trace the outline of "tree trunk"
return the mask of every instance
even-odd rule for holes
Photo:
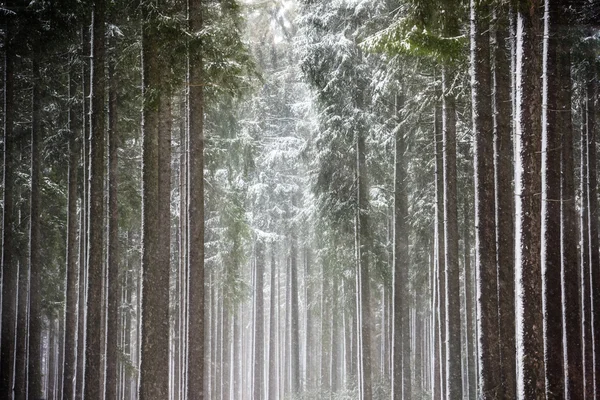
[[[108,235],[107,239],[108,255],[107,261],[108,267],[108,282],[107,286],[108,294],[106,360],[106,398],[117,399],[119,357],[118,340],[119,324],[121,285],[119,262],[120,258],[118,220],[118,159],[119,135],[117,124],[118,118],[117,109],[118,97],[117,92],[118,82],[115,72],[115,60],[109,64],[108,75],[108,102],[108,195]]]
[[[299,303],[298,277],[297,254],[297,240],[295,231],[296,227],[292,227],[292,231],[290,237],[290,265],[291,315],[290,332],[291,336],[290,340],[291,350],[291,393],[296,394],[301,391],[300,382],[300,352],[299,319]]]
[[[170,204],[170,183],[164,175],[170,176],[170,171],[164,169],[165,159],[170,163],[170,105],[161,77],[164,72],[158,48],[159,34],[157,30],[155,9],[145,15],[148,20],[143,29],[143,105],[143,184],[142,280],[142,332],[140,376],[140,399],[145,400],[169,397],[169,366],[167,361],[169,356],[169,280],[170,268],[169,235],[164,233],[164,229],[170,229],[170,219],[164,215],[164,202]],[[165,135],[169,136],[166,144],[162,142]]]
[[[30,279],[29,348],[28,393],[30,397],[43,397],[42,390],[42,323],[41,277],[42,273],[41,212],[40,202],[42,193],[40,188],[41,180],[42,145],[41,112],[40,73],[38,55],[34,50],[33,61],[32,119],[31,138],[31,173],[30,228],[29,243],[30,249]]]
[[[83,91],[82,104],[82,133],[81,138],[82,148],[81,177],[82,185],[80,218],[79,249],[78,313],[76,391],[76,399],[83,399],[85,363],[85,347],[87,307],[86,303],[87,295],[88,261],[87,257],[89,237],[88,232],[89,222],[88,218],[89,212],[89,142],[89,130],[90,126],[89,113],[89,104],[90,86],[89,81],[90,75],[89,64],[90,42],[86,28],[81,28],[82,57],[83,61],[81,75]]]
[[[16,252],[16,207],[14,195],[16,191],[16,133],[14,129],[15,107],[14,84],[14,70],[16,58],[12,41],[13,18],[8,17],[4,41],[4,136],[3,141],[4,145],[3,210],[2,243],[2,307],[0,370],[0,393],[12,394],[15,339],[16,325],[16,320],[18,273],[18,260]]]
[[[562,149],[561,157],[562,171],[561,217],[562,231],[562,274],[563,296],[563,325],[566,345],[565,358],[566,399],[571,400],[584,399],[583,388],[583,370],[582,345],[580,279],[575,278],[580,276],[578,253],[578,230],[574,170],[573,130],[571,110],[572,102],[571,57],[568,39],[558,37],[558,44],[557,77],[559,81],[557,104],[559,112],[557,114],[557,130],[562,133],[561,137]]]
[[[436,245],[435,249],[436,255],[435,259],[436,265],[436,305],[435,309],[436,319],[435,338],[436,343],[434,395],[434,399],[443,399],[445,391],[445,381],[446,371],[444,359],[446,351],[445,328],[445,280],[444,276],[445,266],[444,247],[444,205],[443,178],[443,151],[442,128],[442,110],[440,105],[436,105],[434,113],[435,171],[436,209]]]
[[[489,21],[486,17],[489,12],[489,8],[473,0],[471,4],[471,59],[473,74],[471,83],[472,90],[475,167],[475,192],[476,262],[478,311],[477,320],[478,343],[480,358],[478,371],[480,383],[478,397],[482,399],[495,399],[502,396],[499,345],[496,245],[494,170],[494,145],[492,110],[489,32]],[[499,138],[504,132],[499,131],[505,126],[497,126]]]
[[[517,359],[517,395],[519,399],[545,398],[543,335],[542,288],[540,250],[540,211],[541,173],[540,169],[542,100],[541,95],[541,51],[539,41],[543,34],[540,14],[541,2],[537,0],[532,2],[523,0],[519,4],[517,25],[517,67],[516,160],[515,189],[516,227],[516,254],[515,261],[516,278],[516,337]]]
[[[582,105],[582,118],[584,122],[582,126],[580,146],[581,151],[580,168],[580,182],[581,212],[580,216],[581,242],[581,285],[582,307],[582,325],[583,359],[584,397],[586,400],[594,398],[593,370],[592,320],[591,299],[591,283],[589,235],[589,214],[588,210],[589,206],[588,198],[589,194],[588,176],[588,155],[587,136],[586,105],[584,101]]]
[[[444,208],[445,222],[444,227],[445,231],[444,238],[445,259],[446,321],[445,320],[447,345],[446,354],[446,398],[452,400],[462,397],[461,356],[460,279],[460,272],[458,260],[458,238],[457,187],[456,154],[456,113],[454,96],[450,91],[450,81],[454,75],[454,71],[445,66],[442,71],[443,101],[443,135],[444,155],[443,159],[444,169]]]
[[[105,49],[105,0],[99,0],[94,3],[92,26],[91,90],[90,149],[90,168],[88,246],[87,312],[86,321],[85,398],[92,399],[100,398],[103,393],[103,367],[102,354],[105,347],[101,341],[103,300],[102,299],[104,252],[103,240],[104,222],[104,188],[105,162],[104,158],[105,148],[104,140],[105,132],[105,78],[104,73],[105,63],[104,59]]]
[[[547,400],[564,398],[564,375],[562,311],[560,218],[555,218],[560,215],[560,184],[560,134],[556,125],[558,109],[557,100],[558,86],[556,70],[557,43],[555,18],[560,11],[558,5],[545,2],[545,9],[543,70],[542,143],[542,159],[541,250],[541,258],[543,294],[542,302],[543,314],[546,396]]]
[[[397,126],[395,130],[395,165],[394,188],[394,215],[393,294],[394,298],[393,307],[393,330],[392,395],[392,399],[411,399],[410,339],[409,320],[408,316],[409,284],[408,280],[410,260],[409,258],[408,204],[406,166],[406,144],[404,136],[403,121],[397,116]],[[401,112],[404,107],[404,94],[397,94],[396,99],[396,109]]]
[[[253,394],[253,399],[263,399],[263,395],[264,379],[263,375],[264,369],[264,280],[264,265],[265,261],[264,250],[264,243],[258,238],[255,244],[255,290],[256,296],[255,300],[254,341]]]
[[[494,110],[495,150],[494,154],[496,183],[496,215],[497,265],[498,287],[499,333],[500,359],[492,362],[500,364],[501,394],[506,398],[516,398],[515,345],[514,248],[514,191],[513,187],[514,171],[514,160],[511,121],[512,110],[510,82],[511,70],[510,61],[506,44],[509,36],[508,19],[509,10],[505,7],[499,6],[495,11],[495,43],[494,54],[493,83],[495,99]]]
[[[75,389],[76,357],[77,315],[78,276],[77,253],[77,227],[78,175],[80,152],[80,142],[77,138],[80,124],[73,105],[77,88],[72,70],[69,76],[69,93],[68,128],[70,132],[69,149],[68,184],[67,229],[66,259],[67,263],[66,267],[67,281],[65,319],[65,338],[64,377],[63,387],[65,399],[70,400],[74,399]]]
[[[370,236],[368,222],[368,189],[367,178],[365,133],[360,128],[356,135],[356,173],[357,191],[356,230],[357,295],[357,322],[359,350],[359,364],[360,394],[359,398],[368,400],[372,398],[372,371],[370,298],[369,258]]]
[[[277,326],[275,317],[276,317],[275,311],[277,306],[276,277],[275,247],[275,243],[271,243],[271,252],[270,299],[269,335],[269,350],[268,373],[268,400],[275,400],[277,397],[277,374],[276,353],[277,349],[276,332]]]
[[[204,184],[203,180],[204,162],[203,154],[204,150],[203,111],[204,107],[203,86],[203,63],[200,54],[190,54],[189,73],[189,130],[190,158],[189,171],[190,193],[188,217],[190,235],[189,240],[189,316],[188,371],[189,381],[187,386],[189,400],[200,400],[204,399],[202,386],[204,351]],[[190,0],[188,5],[190,28],[192,32],[200,32],[203,28],[202,0]]]
[[[588,181],[589,189],[588,196],[590,265],[591,309],[593,313],[592,318],[592,327],[594,371],[593,379],[596,397],[600,396],[600,318],[598,310],[600,310],[600,265],[598,216],[597,163],[596,123],[595,125],[596,111],[595,102],[597,98],[596,88],[597,80],[595,71],[596,65],[592,62],[589,67],[586,86],[586,110],[587,144],[588,150],[587,155]]]

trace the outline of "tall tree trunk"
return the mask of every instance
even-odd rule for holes
[[[200,400],[204,399],[202,380],[204,368],[203,364],[204,356],[204,184],[203,180],[204,168],[204,141],[203,118],[204,100],[202,84],[204,80],[202,59],[199,53],[190,54],[189,71],[189,130],[190,158],[189,171],[190,193],[188,217],[190,235],[189,240],[189,314],[188,371],[189,381],[187,386],[189,400]],[[200,32],[203,28],[202,0],[188,0],[188,4],[190,28],[192,32]]]
[[[454,75],[452,68],[444,67],[442,71],[443,101],[443,135],[444,155],[443,159],[444,169],[444,208],[445,222],[444,226],[445,232],[444,237],[445,261],[446,319],[445,323],[447,344],[446,359],[446,398],[451,400],[462,397],[461,358],[460,277],[460,272],[458,260],[458,238],[457,187],[456,154],[456,114],[454,94],[450,93],[451,87],[450,81]]]
[[[29,248],[30,252],[30,303],[29,324],[30,328],[29,335],[29,355],[28,396],[35,398],[42,395],[42,331],[43,327],[42,314],[41,281],[42,268],[41,217],[40,197],[42,193],[40,187],[41,181],[42,141],[41,116],[40,69],[37,51],[34,51],[32,73],[33,71],[31,147],[31,179],[30,222]]]
[[[395,130],[395,165],[394,188],[394,213],[393,294],[394,298],[393,307],[393,330],[392,395],[392,399],[411,399],[410,335],[408,314],[409,286],[408,278],[410,262],[409,258],[408,217],[408,206],[406,164],[406,144],[404,136],[403,121],[397,116],[397,126]],[[401,112],[404,107],[404,95],[399,93],[396,97],[396,109]]]
[[[161,61],[158,46],[160,38],[156,22],[155,9],[147,13],[148,20],[143,29],[143,113],[143,197],[142,292],[142,332],[140,378],[140,399],[145,400],[169,397],[169,365],[167,361],[169,357],[169,305],[170,245],[169,240],[170,220],[169,215],[170,195],[170,136],[171,120],[169,95],[166,87],[169,83],[161,78],[164,73],[164,65]]]
[[[572,112],[571,51],[569,47],[569,41],[564,37],[558,37],[558,44],[557,77],[559,81],[557,104],[558,110],[557,117],[557,131],[562,132],[561,139],[562,147],[561,160],[562,171],[561,175],[562,183],[561,205],[562,245],[563,326],[566,347],[565,352],[565,359],[566,399],[570,400],[583,399],[583,362],[582,345],[580,280],[575,278],[580,276],[578,253],[578,230],[574,170],[574,162]]]
[[[291,311],[290,336],[291,354],[291,393],[296,394],[301,391],[300,382],[300,348],[299,325],[299,299],[298,280],[297,247],[296,228],[292,226],[292,231],[290,237],[290,283],[291,297],[290,301]]]
[[[542,288],[540,250],[540,211],[541,173],[540,169],[542,97],[541,95],[542,57],[539,41],[543,34],[540,11],[542,3],[538,0],[532,1],[520,0],[517,19],[517,64],[516,163],[515,183],[516,233],[515,279],[516,287],[516,337],[517,359],[517,395],[519,399],[545,398],[543,335]]]
[[[495,361],[500,365],[501,393],[506,398],[516,398],[515,345],[514,248],[514,197],[513,193],[514,161],[511,121],[512,109],[510,80],[511,70],[509,55],[506,45],[509,37],[508,18],[510,11],[504,6],[498,6],[495,11],[495,39],[493,75],[494,109],[495,151],[494,153],[496,185],[496,224],[498,293],[499,331],[500,359]]]
[[[272,241],[270,250],[271,256],[270,269],[270,306],[269,329],[269,344],[268,377],[268,400],[275,400],[277,397],[277,390],[276,353],[277,349],[276,332],[277,326],[275,317],[276,317],[277,298],[276,285],[276,273],[275,250],[275,243]]]
[[[18,274],[18,260],[16,252],[16,207],[14,195],[16,191],[16,140],[14,126],[15,109],[14,80],[15,55],[12,34],[12,18],[8,17],[4,41],[4,136],[3,141],[4,145],[3,208],[2,247],[2,315],[0,352],[0,393],[12,393],[13,379],[13,369],[15,358],[14,350],[15,346],[16,319]],[[8,2],[7,7],[13,6],[12,2]]]
[[[589,206],[588,198],[589,194],[588,176],[588,157],[587,134],[586,105],[583,101],[582,108],[582,118],[584,122],[581,130],[580,151],[581,155],[580,164],[580,194],[581,202],[580,206],[581,210],[580,219],[581,259],[581,274],[582,322],[583,361],[584,399],[588,400],[594,398],[593,370],[592,320],[591,299],[591,283],[589,235],[589,214],[588,210]]]
[[[478,311],[477,315],[478,349],[480,356],[478,371],[480,383],[478,397],[482,399],[494,399],[502,397],[498,317],[498,289],[496,255],[495,195],[494,180],[494,143],[492,111],[489,30],[488,7],[482,2],[471,0],[471,60],[473,73],[471,83],[472,91],[475,168],[475,219],[476,263]]]
[[[359,343],[359,355],[360,399],[372,399],[372,364],[371,341],[370,289],[369,266],[370,235],[368,223],[368,185],[367,180],[365,132],[360,127],[356,135],[356,176],[357,188],[356,233],[357,291],[357,324]]]
[[[587,74],[586,93],[586,110],[587,144],[588,147],[587,158],[589,186],[588,198],[589,206],[588,205],[589,218],[590,276],[592,320],[592,327],[594,371],[593,379],[596,398],[600,395],[600,279],[600,251],[598,222],[597,157],[596,128],[595,117],[596,119],[596,101],[597,97],[596,88],[597,83],[596,68],[596,63],[592,61]]]
[[[104,138],[105,134],[105,63],[104,59],[105,51],[105,0],[99,0],[94,3],[92,26],[91,91],[90,109],[91,113],[90,126],[90,167],[88,246],[87,312],[86,321],[85,390],[85,398],[92,399],[100,398],[103,393],[103,367],[102,354],[105,347],[101,341],[103,300],[102,299],[104,252],[103,240],[104,222],[104,202],[105,148]]]
[[[471,252],[470,233],[471,221],[469,212],[470,206],[467,196],[465,196],[463,207],[463,219],[464,273],[464,283],[465,289],[464,293],[465,301],[465,337],[467,338],[466,349],[467,370],[468,396],[469,399],[475,399],[477,395],[477,381],[476,377],[477,363],[475,355],[476,340],[473,320],[473,316],[476,311],[474,307],[473,285],[471,261]]]
[[[119,364],[119,354],[118,343],[121,285],[119,262],[120,258],[118,220],[118,162],[119,134],[117,124],[118,118],[117,109],[118,97],[117,92],[118,82],[115,73],[115,61],[111,61],[108,70],[108,114],[108,235],[107,239],[108,255],[107,261],[108,267],[108,310],[106,334],[106,398],[117,399],[117,392]]]
[[[436,373],[434,387],[434,398],[439,399],[444,399],[446,370],[444,361],[446,351],[445,328],[445,280],[444,276],[445,266],[444,247],[444,205],[443,178],[443,164],[442,109],[440,104],[435,106],[434,117],[435,159],[435,179],[436,201],[436,245],[435,249],[436,255],[436,271],[435,275],[436,283],[436,305],[435,309],[436,319],[435,337],[436,344],[435,369]]]
[[[263,394],[264,380],[264,296],[264,265],[265,261],[264,250],[264,244],[260,238],[255,242],[255,290],[256,296],[255,300],[254,341],[253,394],[253,399],[261,399],[265,396]]]
[[[80,140],[78,140],[79,120],[74,109],[75,95],[77,89],[72,70],[69,76],[69,93],[68,128],[70,132],[69,149],[68,184],[67,229],[66,259],[67,263],[66,268],[67,279],[65,319],[65,346],[63,387],[65,399],[70,400],[74,399],[75,389],[76,358],[77,314],[78,276],[77,253],[77,227],[78,223],[77,210],[78,192],[77,194],[80,151]]]
[[[76,391],[76,399],[83,399],[84,395],[85,365],[85,348],[86,326],[87,307],[86,303],[87,295],[88,262],[87,255],[88,251],[89,203],[89,133],[90,124],[89,113],[90,77],[90,40],[86,28],[81,28],[82,64],[81,78],[82,82],[82,110],[81,118],[82,122],[81,149],[82,160],[81,177],[82,184],[80,216],[79,250],[78,313]]]
[[[28,323],[29,319],[29,272],[28,253],[24,251],[19,255],[18,288],[18,299],[17,322],[16,339],[17,337],[15,361],[17,362],[15,374],[14,393],[14,400],[25,400],[27,393],[27,372],[28,358],[27,360],[29,327]],[[20,215],[19,228],[22,238],[27,236],[29,217],[29,202],[24,200],[28,197],[19,190],[17,193],[17,198],[22,198],[20,209]],[[24,142],[21,145],[21,163],[25,158],[26,151]],[[26,242],[22,239],[21,244],[22,248],[26,248]]]
[[[560,219],[560,196],[560,134],[556,125],[558,109],[557,100],[558,84],[556,70],[557,56],[556,17],[560,11],[557,4],[545,2],[545,12],[543,65],[542,146],[542,162],[541,247],[543,324],[544,341],[546,396],[547,400],[564,398],[564,369],[562,323],[562,311]]]

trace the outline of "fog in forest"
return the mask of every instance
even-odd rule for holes
[[[7,0],[0,4],[1,114],[2,123],[0,400],[37,399],[200,400],[544,399],[594,400],[600,397],[600,269],[598,166],[600,99],[600,2],[593,0],[134,0],[91,0],[39,1]]]

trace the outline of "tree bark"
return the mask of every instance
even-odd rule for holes
[[[372,371],[371,336],[370,295],[369,260],[369,250],[370,236],[368,224],[368,186],[367,181],[365,133],[359,128],[356,137],[356,171],[357,193],[356,230],[357,295],[357,315],[359,344],[360,394],[359,398],[368,400],[372,398]]]
[[[298,281],[297,246],[297,240],[295,231],[296,227],[292,227],[292,231],[290,237],[290,284],[291,296],[290,303],[291,309],[290,338],[291,344],[291,393],[296,394],[301,391],[300,382],[300,350],[299,327],[299,300]]]
[[[562,227],[562,254],[563,320],[563,328],[565,337],[566,399],[570,400],[583,399],[583,373],[581,315],[580,280],[575,278],[580,276],[578,253],[578,234],[574,169],[573,130],[571,109],[572,105],[571,57],[568,39],[558,37],[557,77],[558,81],[557,116],[557,131],[562,132],[561,143],[562,191],[561,195],[562,203],[561,221]]]
[[[140,380],[140,400],[146,400],[169,397],[169,365],[167,361],[169,356],[169,251],[164,248],[170,244],[166,240],[163,229],[170,226],[170,220],[165,221],[163,202],[169,203],[169,182],[164,182],[163,161],[163,152],[171,149],[162,149],[162,135],[170,135],[170,111],[168,118],[162,113],[169,105],[161,77],[164,72],[158,48],[160,39],[154,9],[146,13],[147,21],[143,28],[142,49],[143,76],[142,80],[143,98],[142,134],[143,138],[143,195],[142,216],[143,220],[142,259],[142,322]]]
[[[411,399],[410,332],[408,313],[409,287],[408,277],[410,261],[409,257],[408,207],[406,163],[406,152],[407,148],[404,136],[403,121],[397,116],[395,135],[395,161],[394,190],[394,205],[393,292],[394,299],[393,306],[393,337],[392,350],[393,354],[392,399]],[[404,95],[399,93],[396,97],[396,109],[402,112],[404,105]]]
[[[40,188],[41,180],[42,137],[41,120],[40,66],[39,65],[38,52],[34,50],[32,71],[33,75],[32,104],[31,153],[30,231],[29,237],[30,257],[30,282],[29,347],[28,392],[29,396],[35,398],[42,395],[42,323],[41,275],[42,271],[41,215],[40,198],[42,193]]]
[[[587,144],[588,148],[587,157],[589,190],[588,195],[590,264],[591,309],[593,313],[592,318],[592,327],[594,371],[593,379],[596,397],[600,396],[600,318],[598,310],[600,310],[600,265],[598,215],[597,145],[596,140],[596,103],[597,95],[596,91],[597,77],[595,71],[596,66],[595,62],[591,62],[588,73],[586,87],[586,110]]]
[[[275,318],[276,316],[275,311],[277,306],[276,285],[276,273],[275,250],[275,243],[271,243],[270,282],[270,306],[269,329],[269,350],[268,373],[268,400],[275,400],[277,397],[277,390],[276,353],[277,349],[276,332],[277,327]]]
[[[450,81],[454,75],[454,71],[448,67],[444,67],[442,71],[443,101],[443,141],[444,149],[443,153],[444,181],[444,226],[445,232],[444,237],[445,261],[446,319],[445,324],[447,345],[446,354],[446,398],[451,400],[462,397],[461,357],[460,290],[460,272],[458,260],[458,228],[457,195],[456,146],[456,113],[454,96],[450,91]]]
[[[78,183],[78,174],[80,154],[80,140],[78,140],[79,120],[76,114],[74,104],[77,87],[72,70],[69,76],[69,90],[68,99],[69,103],[68,118],[68,128],[70,132],[69,149],[68,186],[67,224],[66,267],[67,281],[65,319],[65,347],[63,387],[65,399],[73,400],[75,392],[77,315],[78,276],[77,253],[77,227],[78,223],[77,208],[78,195],[77,191]]]
[[[117,125],[118,117],[117,111],[118,99],[117,89],[118,82],[115,70],[115,61],[111,61],[108,70],[108,150],[108,235],[107,239],[108,255],[107,261],[108,267],[108,282],[107,287],[108,295],[106,361],[106,386],[105,393],[107,398],[117,399],[118,372],[120,367],[118,343],[120,298],[121,292],[121,283],[119,263],[120,258],[119,239],[118,190],[118,163],[119,133]]]
[[[490,10],[483,2],[471,0],[471,60],[473,73],[471,82],[472,90],[475,167],[475,227],[476,255],[477,295],[478,351],[480,355],[480,362],[478,363],[479,389],[478,397],[482,399],[494,399],[502,397],[498,317],[498,288],[496,256],[495,190],[494,183],[494,140],[491,85],[489,20],[487,16]],[[499,138],[504,133],[497,126]]]
[[[204,102],[203,89],[204,75],[202,58],[198,52],[192,52],[190,56],[189,71],[189,127],[190,161],[189,168],[190,196],[189,213],[188,218],[190,235],[189,240],[189,326],[188,349],[188,399],[193,400],[200,400],[204,399],[202,378],[204,369],[203,363],[204,357],[204,183],[203,179],[204,171],[204,135],[203,124]],[[203,28],[203,17],[202,8],[203,4],[201,0],[189,0],[188,4],[190,28],[192,32],[200,32]]]
[[[545,2],[543,72],[542,155],[541,255],[543,295],[542,299],[543,315],[546,394],[547,400],[564,398],[564,375],[562,309],[560,219],[555,217],[560,214],[560,144],[560,133],[556,127],[558,108],[557,100],[558,86],[556,70],[557,56],[556,17],[560,11],[555,3]]]
[[[542,289],[540,250],[540,210],[541,174],[540,167],[542,98],[541,93],[542,57],[539,41],[543,34],[540,11],[542,5],[539,0],[529,1],[521,0],[519,4],[517,20],[517,91],[516,136],[517,140],[515,184],[516,232],[515,280],[516,284],[516,343],[517,353],[517,395],[518,399],[545,398],[545,392],[543,334]]]
[[[514,161],[511,121],[512,111],[511,88],[506,82],[510,82],[511,70],[509,55],[506,47],[509,36],[508,19],[510,12],[505,6],[498,6],[495,11],[495,44],[494,53],[493,84],[495,97],[494,102],[495,158],[496,194],[496,210],[498,298],[500,335],[499,337],[501,392],[505,398],[516,398],[515,345],[515,303],[514,290],[515,286],[514,269],[514,201],[513,189],[514,169]]]
[[[16,320],[18,273],[18,258],[16,252],[16,224],[15,215],[16,207],[14,195],[16,191],[16,140],[14,127],[15,107],[14,80],[15,54],[12,36],[13,25],[12,18],[8,17],[4,41],[4,142],[3,211],[2,244],[2,309],[0,369],[0,393],[12,393],[13,379],[13,367],[15,358]],[[11,1],[7,6],[12,6]]]
[[[253,394],[255,399],[261,399],[265,396],[263,394],[264,380],[264,295],[264,265],[265,261],[264,250],[264,244],[261,239],[257,239],[255,245],[255,290],[256,296],[255,301],[254,342]]]

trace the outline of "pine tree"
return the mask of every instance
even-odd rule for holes
[[[475,222],[477,294],[477,314],[478,352],[481,358],[478,364],[479,384],[478,397],[484,399],[494,399],[501,396],[500,353],[499,342],[496,252],[495,239],[496,234],[495,213],[494,163],[492,106],[489,31],[489,9],[483,1],[471,0],[471,33],[472,97],[475,164]]]
[[[518,6],[517,21],[517,86],[515,194],[516,224],[515,230],[516,254],[515,258],[516,308],[517,388],[517,399],[545,398],[543,335],[542,288],[540,253],[540,219],[541,165],[540,161],[542,128],[541,124],[542,104],[541,88],[542,64],[542,57],[539,40],[543,33],[540,10],[541,2],[520,1]]]

